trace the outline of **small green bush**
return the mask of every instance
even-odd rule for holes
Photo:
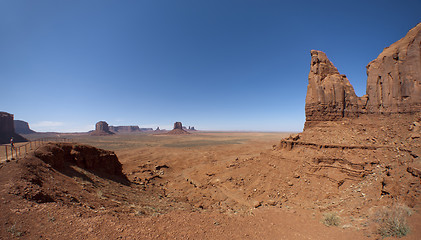
[[[337,217],[337,214],[333,212],[329,213],[324,214],[324,217],[322,222],[327,226],[339,226],[340,222],[340,219],[338,215]]]
[[[410,232],[410,228],[407,223],[406,217],[412,214],[408,207],[401,205],[397,205],[392,207],[384,207],[376,212],[374,222],[378,223],[378,227],[377,232],[383,237],[401,237],[406,236]]]

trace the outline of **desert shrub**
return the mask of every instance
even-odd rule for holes
[[[412,214],[411,210],[407,206],[401,205],[397,205],[392,207],[384,207],[378,210],[374,215],[374,220],[378,225],[377,232],[383,237],[400,237],[404,236],[408,234],[410,230],[410,228],[407,223],[406,218]]]
[[[324,214],[324,217],[322,222],[327,226],[339,226],[340,222],[340,219],[335,212],[332,212]]]

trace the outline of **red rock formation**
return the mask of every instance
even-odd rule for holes
[[[180,122],[175,122],[174,124],[174,128],[172,129],[183,129],[182,123]]]
[[[320,121],[333,121],[340,120],[344,118],[354,118],[362,114],[407,113],[421,112],[421,22],[415,28],[411,29],[405,37],[385,49],[377,58],[368,64],[367,69],[367,94],[361,97],[357,97],[352,86],[349,82],[345,75],[341,75],[336,68],[329,60],[324,52],[313,50],[311,52],[311,64],[307,91],[305,111],[306,113],[306,127],[310,126],[312,123]]]
[[[410,30],[405,37],[396,42],[386,49],[374,60],[367,65],[367,92],[368,100],[366,106],[367,112],[372,113],[411,113],[421,111],[421,22],[416,27]]]
[[[165,134],[176,135],[190,134],[190,133],[183,129],[182,123],[180,122],[175,122],[174,125],[174,129],[170,131],[167,133]]]
[[[338,120],[344,117],[353,117],[357,115],[358,105],[358,99],[351,84],[349,82],[345,75],[341,75],[333,64],[329,60],[326,56],[326,54],[320,51],[312,50],[311,53],[311,66],[309,76],[309,82],[307,90],[306,103],[305,109],[306,113],[306,120],[309,121],[334,120]]]
[[[0,112],[0,144],[5,144],[10,143],[10,139],[13,137],[14,138],[14,142],[26,142],[27,140],[23,137],[18,134],[15,133],[14,120],[14,115],[6,112]]]
[[[102,121],[96,123],[96,127],[95,131],[93,131],[92,130],[91,135],[95,136],[99,136],[115,134],[109,130],[109,127],[107,123],[108,122]]]
[[[85,145],[65,143],[50,143],[39,148],[35,152],[35,156],[58,170],[64,170],[68,164],[77,166],[88,170],[94,172],[107,175],[126,177],[122,172],[122,166],[114,152],[100,149],[91,146]]]

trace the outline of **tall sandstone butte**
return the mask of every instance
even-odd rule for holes
[[[115,134],[109,130],[109,127],[107,122],[103,121],[98,121],[95,126],[95,130],[91,132],[91,135],[96,136],[110,135]]]
[[[346,76],[340,74],[335,66],[330,62],[325,53],[315,50],[311,50],[311,64],[307,91],[305,111],[306,113],[306,127],[310,126],[312,122],[323,121],[333,121],[340,120],[344,118],[355,118],[362,114],[382,114],[405,113],[421,112],[421,23],[408,32],[406,36],[387,48],[374,60],[367,65],[367,86],[366,95],[361,97],[357,97],[352,86]]]
[[[14,142],[24,142],[28,141],[26,139],[15,132],[14,121],[14,115],[6,112],[0,112],[0,144],[4,144],[9,143],[11,138],[13,137],[14,138]]]

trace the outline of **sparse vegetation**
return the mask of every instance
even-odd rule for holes
[[[16,224],[15,222],[14,224],[7,229],[8,232],[12,234],[12,236],[16,237],[20,237],[24,235],[24,232],[21,231],[17,229]]]
[[[383,237],[401,237],[405,236],[410,232],[410,228],[407,223],[406,218],[412,214],[412,212],[407,206],[403,205],[398,205],[391,207],[384,207],[377,211],[374,215],[374,221],[379,225],[377,230],[379,234]]]
[[[332,212],[324,214],[324,217],[322,222],[327,226],[339,226],[340,223],[340,219],[335,212]]]

